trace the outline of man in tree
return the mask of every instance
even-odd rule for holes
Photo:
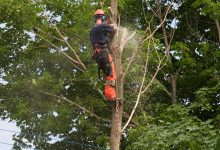
[[[95,25],[91,30],[90,33],[90,40],[93,47],[93,57],[97,63],[98,65],[98,69],[99,79],[101,78],[100,73],[101,70],[103,70],[105,77],[106,82],[105,93],[107,99],[112,100],[116,98],[115,93],[115,88],[113,88],[115,85],[116,75],[115,70],[114,63],[112,63],[112,57],[109,52],[109,43],[113,37],[117,28],[118,27],[114,24],[108,24],[106,23],[107,19],[103,10],[99,9],[95,12],[94,16],[96,24]],[[107,96],[109,92],[110,93],[109,96]],[[106,90],[106,88],[109,89],[111,90]]]

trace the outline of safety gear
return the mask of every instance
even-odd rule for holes
[[[115,67],[111,54],[108,54],[108,59],[110,63],[111,73],[111,75],[105,75],[106,84],[105,85],[105,89],[104,91],[106,99],[111,101],[116,100],[116,94],[115,85],[116,87],[115,83],[116,84],[115,82],[116,78],[117,80]]]
[[[107,45],[103,45],[95,44],[93,46],[93,57],[98,65],[98,75],[100,80],[101,76],[101,69],[104,72],[105,76],[110,76],[112,73],[111,65],[109,59],[109,54],[108,50]]]
[[[104,15],[96,15],[94,16],[95,22],[97,19],[101,19],[103,23],[104,22],[107,20],[107,17]]]
[[[109,35],[116,33],[113,31],[115,29],[114,26],[109,25],[104,23],[100,24],[97,23],[92,29],[90,33],[90,40],[93,47],[93,57],[98,65],[98,71],[99,79],[101,79],[101,70],[102,70],[104,74],[104,78],[106,81],[104,92],[105,96],[108,101],[115,101],[117,100],[116,95],[116,88],[115,90],[116,85],[115,82],[117,78],[116,76],[116,72],[114,63],[111,55],[108,48],[109,38],[108,40],[109,36],[111,39],[113,36],[110,37]],[[94,16],[95,20],[100,19],[102,20],[102,22],[106,21],[107,19],[103,10],[99,9],[95,12]]]
[[[104,11],[101,9],[97,9],[94,15],[105,15]]]
[[[110,55],[112,54],[108,54],[108,61],[110,62],[109,65],[110,63],[111,74],[109,75],[105,75],[105,80],[111,80],[112,81],[117,79],[115,67],[112,56]]]
[[[102,9],[98,9],[98,11],[97,9],[94,15],[95,20],[97,20],[99,17],[102,21],[103,22],[107,20],[107,18],[105,15],[105,13]]]
[[[116,99],[115,82],[116,78],[117,80],[115,66],[113,60],[113,59],[110,53],[109,53],[107,45],[103,45],[95,44],[93,46],[93,57],[97,63],[98,65],[98,76],[100,80],[101,78],[101,70],[102,70],[104,74],[104,78],[106,81],[104,92],[105,96],[107,100],[112,101]]]
[[[110,85],[106,85],[104,90],[105,96],[107,100],[112,101],[116,99],[116,94],[115,87],[114,87]]]

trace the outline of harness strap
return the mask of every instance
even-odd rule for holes
[[[99,48],[98,49],[108,48],[108,45],[106,44],[93,44],[93,49]]]
[[[109,46],[106,44],[102,45],[98,44],[93,44],[93,54],[92,58],[94,58],[94,56],[98,54],[103,50],[107,48]]]
[[[97,48],[94,50],[94,54],[96,54],[100,53],[101,49]]]

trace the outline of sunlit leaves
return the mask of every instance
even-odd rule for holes
[[[207,15],[212,19],[214,19],[212,20],[216,19],[220,20],[220,3],[219,1],[211,0],[197,0],[191,5],[194,7],[201,8],[201,14],[203,15]]]
[[[154,122],[150,121],[149,124],[144,124],[146,125],[135,129],[131,129],[129,132],[129,138],[130,143],[126,149],[165,149],[163,150],[170,149],[215,149],[215,139],[218,134],[218,131],[214,129],[213,125],[210,125],[210,121],[204,122],[190,116],[184,108],[180,106],[172,106],[163,111],[163,116],[156,118]]]

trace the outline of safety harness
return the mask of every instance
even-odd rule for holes
[[[98,74],[99,80],[101,77],[101,70],[103,71],[104,75],[104,79],[106,80],[105,87],[104,91],[106,99],[110,101],[116,100],[115,81],[117,79],[116,75],[115,66],[113,61],[112,56],[109,51],[107,44],[103,45],[95,44],[93,46],[93,57],[97,63],[98,65]]]
[[[106,44],[104,45],[94,44],[93,47],[93,57],[98,65],[98,76],[100,80],[101,78],[101,70],[103,71],[105,75],[110,76],[108,75],[112,75],[112,70],[110,66],[110,62],[108,57],[109,53],[108,48]]]

